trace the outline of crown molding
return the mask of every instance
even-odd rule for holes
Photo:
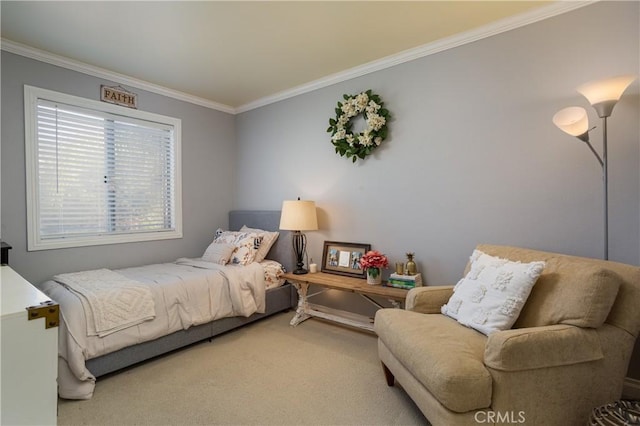
[[[355,78],[470,43],[578,9],[602,0],[561,0],[544,7],[522,14],[504,19],[478,28],[414,48],[340,72],[310,82],[245,104],[236,108],[121,74],[38,49],[3,38],[0,39],[2,50],[54,65],[140,89],[223,112],[233,114],[238,114]]]
[[[5,38],[1,38],[1,50],[19,55],[96,77],[113,81],[117,83],[133,87],[176,99],[208,108],[232,114],[237,113],[233,107],[195,96],[138,79],[129,76],[71,59],[29,46],[9,40]]]
[[[565,13],[597,2],[602,0],[561,0],[544,7],[512,17],[506,18],[484,26],[395,54],[313,81],[240,106],[236,108],[236,113],[241,113],[322,88],[411,61],[470,43],[521,27]]]

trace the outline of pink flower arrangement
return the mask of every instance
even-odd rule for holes
[[[386,256],[378,251],[373,250],[369,251],[362,256],[360,260],[360,266],[366,270],[370,268],[384,268],[388,267],[388,260]]]

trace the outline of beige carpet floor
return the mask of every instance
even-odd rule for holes
[[[295,328],[288,325],[292,312],[279,314],[215,338],[98,379],[93,399],[85,401],[59,400],[58,425],[358,425],[427,425],[426,419],[400,387],[387,387],[378,358],[375,335],[311,318]]]

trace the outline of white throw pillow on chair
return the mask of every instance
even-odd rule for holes
[[[496,331],[510,329],[517,319],[535,283],[545,267],[545,262],[541,261],[526,263],[516,262],[491,256],[475,249],[471,257],[471,266],[468,274],[455,285],[453,294],[447,303],[440,308],[443,314],[455,319],[461,324],[475,329],[486,335]]]

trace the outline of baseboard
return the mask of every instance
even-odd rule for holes
[[[623,390],[623,398],[628,399],[640,400],[640,380],[628,377],[626,377],[624,381]]]

